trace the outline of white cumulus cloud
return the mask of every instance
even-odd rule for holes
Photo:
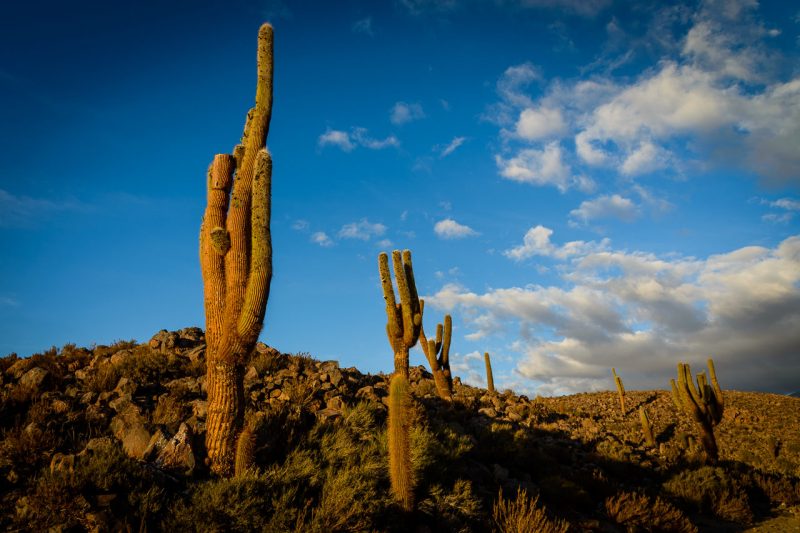
[[[468,226],[460,224],[451,218],[447,218],[437,222],[434,226],[434,231],[439,238],[448,239],[459,239],[478,235],[477,232]]]
[[[381,236],[385,234],[387,227],[380,223],[372,223],[365,219],[361,219],[360,221],[347,224],[342,227],[337,235],[341,238],[356,239],[366,241],[373,237]]]

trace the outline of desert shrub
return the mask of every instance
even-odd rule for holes
[[[658,497],[652,498],[640,492],[621,492],[605,500],[605,509],[610,519],[624,528],[628,533],[649,532],[680,533],[695,533],[699,530],[685,515],[682,511]]]
[[[114,443],[75,457],[74,469],[51,471],[46,467],[36,482],[33,493],[24,506],[18,506],[16,518],[17,526],[29,530],[43,531],[55,526],[73,528],[86,523],[86,513],[108,505],[114,517],[125,522],[117,526],[121,529],[142,529],[162,511],[168,493],[162,488],[166,480],[157,477],[156,471],[149,469],[130,458],[123,452],[118,444]]]
[[[183,366],[179,358],[151,350],[147,345],[137,346],[131,356],[126,358],[119,366],[120,375],[128,378],[133,382],[139,385],[157,385],[167,381],[181,372]]]
[[[783,504],[791,506],[800,503],[800,480],[775,475],[761,472],[754,472],[751,477],[754,485],[762,492],[772,505],[778,505]]]
[[[721,467],[703,466],[695,470],[684,471],[674,476],[664,484],[665,491],[694,505],[702,511],[709,511],[719,518],[740,523],[752,523],[753,515],[746,489],[733,471],[729,471]]]
[[[97,368],[89,375],[85,381],[85,385],[88,390],[97,393],[112,391],[116,386],[121,376],[121,371],[119,367],[107,362]]]
[[[257,353],[250,359],[249,364],[255,368],[260,376],[263,376],[271,374],[283,368],[285,359],[271,350],[263,353]]]
[[[14,471],[16,477],[26,477],[36,472],[46,460],[46,454],[55,448],[59,442],[58,435],[53,431],[35,424],[31,424],[24,427],[16,426],[4,431],[0,443],[0,473]]]
[[[126,349],[133,349],[137,347],[137,342],[132,339],[127,341],[123,340],[117,340],[111,346],[101,345],[94,346],[94,357],[104,357],[112,355],[119,351]]]
[[[297,519],[293,514],[298,505],[293,490],[281,490],[282,484],[272,479],[266,474],[251,473],[241,477],[229,479],[221,478],[195,484],[192,488],[188,499],[179,501],[171,508],[162,525],[162,529],[168,531],[224,532],[229,531],[278,531],[270,519],[277,509],[285,520],[284,525],[291,525],[283,530],[291,530],[292,518]]]
[[[188,404],[179,396],[171,394],[160,396],[157,404],[153,412],[152,419],[152,423],[166,426],[170,432],[175,433],[181,422],[189,416],[190,408]]]
[[[432,527],[442,531],[465,532],[483,529],[481,521],[481,501],[473,494],[471,482],[458,478],[450,491],[437,484],[432,485],[426,498],[420,501],[418,507]]]
[[[512,500],[504,498],[501,490],[493,506],[493,518],[495,529],[498,533],[566,533],[569,529],[569,524],[561,520],[548,518],[545,507],[537,506],[538,496],[530,499],[524,489],[518,489],[516,498]]]

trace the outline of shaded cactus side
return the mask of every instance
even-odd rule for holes
[[[422,349],[429,363],[434,380],[435,387],[440,398],[447,400],[452,400],[452,384],[449,361],[449,354],[452,332],[452,320],[450,314],[444,316],[444,324],[437,324],[435,339],[427,339],[422,325],[420,328],[420,333],[419,338]],[[420,299],[420,312],[424,314],[424,300]]]
[[[490,356],[488,352],[485,352],[484,356],[485,362],[487,382],[487,388],[490,393],[494,393],[495,391]]]
[[[411,460],[410,431],[410,404],[411,400],[409,383],[405,375],[396,372],[390,383],[389,394],[388,438],[389,468],[392,494],[395,500],[404,510],[409,511],[413,510],[413,501],[414,479]]]
[[[408,378],[409,356],[409,351],[416,343],[419,337],[422,323],[422,309],[415,285],[410,250],[401,251],[396,250],[391,253],[398,294],[400,302],[396,302],[395,295],[388,263],[388,256],[385,252],[379,254],[379,271],[385,300],[387,317],[387,336],[394,353],[395,373],[401,373]]]
[[[614,368],[612,368],[612,373],[618,393],[620,402],[621,409],[623,416],[626,412],[625,401],[625,390],[621,379],[616,373]]]
[[[691,415],[701,430],[700,440],[706,454],[707,463],[714,464],[718,459],[718,449],[713,429],[722,419],[724,408],[724,399],[717,380],[713,360],[708,358],[708,368],[711,381],[710,385],[704,371],[697,374],[697,387],[695,387],[689,364],[679,363],[677,368],[678,376],[677,389],[679,394],[681,406],[686,413]]]
[[[656,442],[653,431],[651,423],[644,407],[645,406],[640,406],[639,411],[642,430],[645,440],[650,447],[656,447]]]

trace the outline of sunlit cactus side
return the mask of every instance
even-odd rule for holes
[[[273,31],[271,25],[263,24],[258,35],[256,104],[248,113],[241,142],[231,154],[219,154],[214,157],[208,176],[208,200],[200,231],[200,263],[204,286],[204,303],[206,319],[207,367],[206,383],[208,394],[208,406],[206,444],[209,464],[213,472],[225,476],[234,475],[236,440],[243,423],[244,407],[243,374],[245,359],[252,351],[262,328],[272,275],[272,250],[270,228],[272,161],[266,143],[272,109],[273,63]]]
[[[707,456],[707,462],[714,464],[718,459],[718,449],[713,429],[722,419],[724,408],[724,399],[718,383],[712,358],[708,358],[708,367],[711,382],[710,385],[704,371],[697,374],[697,387],[695,387],[689,364],[679,363],[677,368],[678,376],[677,388],[683,410],[692,416],[701,430],[701,443]]]
[[[650,447],[656,447],[656,442],[651,423],[647,414],[644,406],[640,406],[639,411],[642,430],[645,440]]]
[[[488,352],[485,352],[484,356],[485,362],[487,382],[487,388],[490,393],[494,393],[495,391],[490,356]]]
[[[395,500],[404,510],[409,511],[413,510],[413,501],[414,479],[411,460],[410,433],[410,410],[411,394],[407,377],[401,373],[395,373],[390,382],[388,408],[389,413],[388,428],[389,468],[392,494]]]
[[[450,373],[449,358],[449,353],[452,331],[452,320],[450,315],[445,315],[444,320],[444,325],[437,324],[435,339],[427,339],[424,332],[424,327],[420,327],[420,343],[424,353],[429,363],[434,379],[434,383],[439,397],[446,400],[452,400],[452,385],[448,378]],[[424,313],[424,300],[420,300],[420,310]]]
[[[402,253],[396,250],[391,253],[398,294],[399,304],[396,300],[386,253],[379,253],[379,271],[385,300],[387,317],[387,336],[394,353],[394,362],[395,372],[408,377],[409,365],[409,351],[416,343],[419,337],[422,323],[422,309],[415,284],[410,251],[405,249]]]
[[[626,412],[625,401],[625,390],[621,379],[616,373],[614,368],[612,368],[612,372],[618,393],[620,402],[621,409],[623,416]]]
[[[241,477],[254,468],[255,462],[256,435],[251,427],[247,426],[240,432],[237,442],[235,461],[235,477]]]

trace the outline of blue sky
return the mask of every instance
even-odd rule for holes
[[[467,383],[484,384],[482,352],[492,353],[496,385],[531,394],[557,394],[611,388],[610,367],[615,366],[629,389],[664,388],[680,359],[700,366],[712,354],[723,387],[778,392],[797,390],[800,377],[800,9],[788,2],[720,1],[679,3],[555,0],[389,0],[378,2],[135,2],[4,2],[0,10],[0,300],[0,353],[28,354],[69,342],[85,345],[133,338],[143,341],[158,330],[203,324],[202,285],[197,258],[197,236],[205,199],[205,171],[214,154],[233,149],[254,96],[256,31],[263,20],[275,25],[275,106],[268,144],[274,159],[273,204],[274,277],[262,340],[287,352],[303,352],[375,373],[393,368],[376,265],[379,251],[411,248],[419,290],[426,298],[425,327],[431,332],[447,311],[454,316],[453,368]],[[425,360],[417,347],[411,364]]]

